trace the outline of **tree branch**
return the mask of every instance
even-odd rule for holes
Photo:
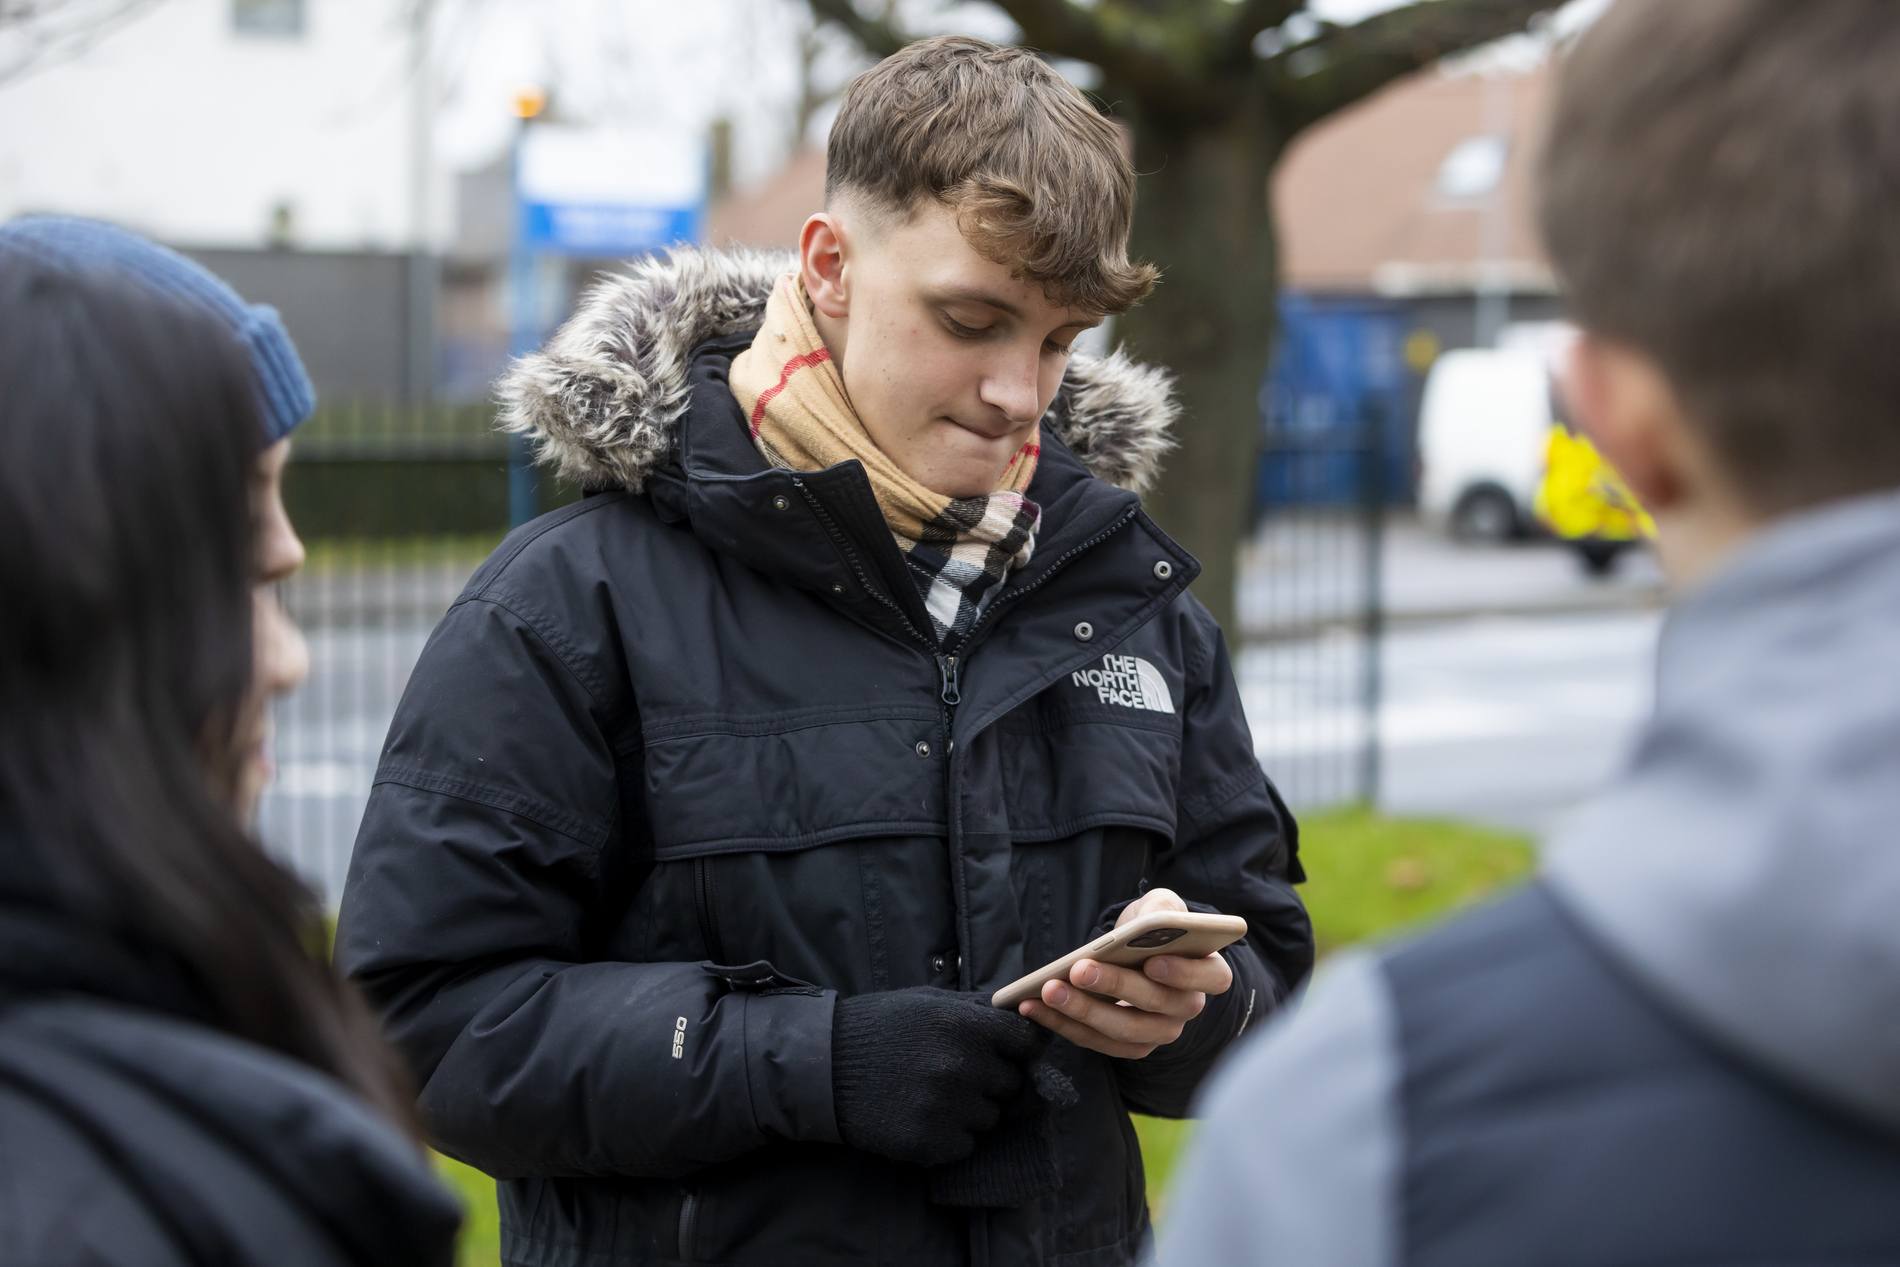
[[[1270,107],[1287,137],[1307,126],[1448,55],[1462,52],[1526,29],[1536,17],[1560,7],[1561,0],[1424,0],[1380,13],[1350,26],[1331,27],[1315,38],[1273,55],[1264,62]]]
[[[870,17],[859,11],[853,0],[807,0],[811,11],[818,20],[832,23],[846,31],[872,56],[880,59],[891,55],[913,41],[913,37],[907,34],[889,20]]]
[[[1262,32],[1279,25],[1304,7],[1304,0],[1239,0],[1221,43],[1229,51],[1244,54],[1250,53],[1254,39]]]
[[[1069,0],[994,0],[1021,30],[1024,44],[1051,55],[1088,62],[1100,68],[1109,86],[1128,92],[1152,109],[1216,109],[1229,98],[1212,94],[1204,68],[1188,65],[1170,54],[1157,32],[1143,32],[1139,18],[1104,4],[1087,10]]]
[[[0,0],[0,36],[10,37],[0,44],[0,83],[6,83],[37,69],[79,56],[154,5],[158,0]]]

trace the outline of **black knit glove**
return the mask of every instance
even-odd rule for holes
[[[1025,1085],[1028,1070],[1045,1048],[1048,1032],[1008,1010],[993,1008],[983,998],[924,986],[839,999],[834,1015],[832,1059],[835,1109],[841,1136],[849,1147],[922,1166],[941,1165],[970,1155],[979,1136],[991,1130]]]
[[[1026,1085],[1007,1109],[997,1127],[979,1140],[970,1156],[931,1170],[929,1182],[930,1201],[944,1206],[1018,1208],[1061,1187],[1056,1162],[1056,1112],[1076,1105],[1079,1097],[1073,1081],[1055,1064],[1058,1051],[1073,1055],[1077,1049],[1059,1043],[1036,1065]]]

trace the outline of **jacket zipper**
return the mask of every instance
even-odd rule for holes
[[[943,706],[943,734],[947,758],[953,739],[953,726],[955,710],[960,701],[960,657],[955,654],[939,654],[935,657],[940,673],[940,699]]]
[[[709,859],[700,857],[694,859],[695,898],[704,942],[710,959],[717,964],[725,964],[726,958],[718,928],[714,905],[715,891]]]
[[[838,528],[834,519],[818,497],[812,493],[803,481],[793,477],[792,484],[801,492],[844,554],[862,590],[895,614],[911,637],[931,655],[936,657],[938,650],[936,644],[919,631],[902,608],[873,583],[858,558],[856,551],[846,535]]]
[[[680,1261],[693,1261],[698,1204],[696,1191],[688,1190],[683,1194],[679,1213],[677,1257]]]
[[[1140,510],[1138,503],[1096,535],[1063,553],[1034,583],[998,594],[952,652],[920,634],[903,609],[871,582],[847,536],[839,530],[829,511],[801,480],[793,476],[792,483],[804,496],[841,550],[863,590],[895,614],[905,630],[934,659],[939,670],[942,711],[946,805],[954,833],[954,714],[961,700],[960,679],[964,651],[1003,605],[1039,588],[1078,555],[1103,541],[1134,519]]]
[[[1080,554],[1095,547],[1131,522],[1139,512],[1139,505],[1131,508],[1096,535],[1071,548],[1062,555],[1031,584],[999,593],[987,606],[982,614],[958,644],[959,650],[967,648],[1003,606],[1036,590],[1053,578],[1066,564]]]

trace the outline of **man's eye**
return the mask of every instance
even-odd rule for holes
[[[947,314],[943,314],[943,322],[947,330],[956,337],[964,339],[973,339],[980,338],[988,334],[992,327],[975,327],[963,324]]]
[[[1072,344],[1064,344],[1051,341],[1044,344],[1045,352],[1051,355],[1063,356],[1065,357],[1071,354],[1073,350]]]

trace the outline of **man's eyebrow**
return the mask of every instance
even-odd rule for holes
[[[1022,319],[1022,314],[1017,306],[997,295],[977,287],[951,285],[934,290],[930,297],[937,302],[976,302],[995,308],[1014,318]],[[1100,325],[1102,319],[1097,317],[1092,319],[1080,318],[1064,323],[1061,328],[1091,329]]]
[[[935,289],[931,297],[939,301],[982,303],[1019,319],[1023,315],[1017,306],[995,294],[977,287],[951,285]]]

